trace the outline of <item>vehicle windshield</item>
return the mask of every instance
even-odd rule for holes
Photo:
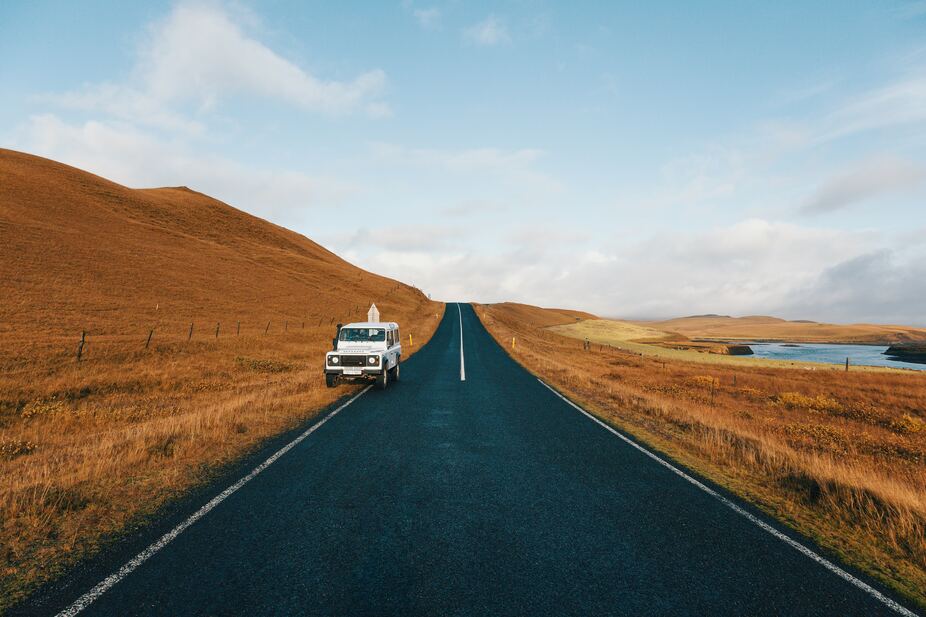
[[[340,332],[339,340],[350,342],[380,342],[385,341],[386,335],[385,329],[379,328],[342,328]]]

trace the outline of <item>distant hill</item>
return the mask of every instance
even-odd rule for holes
[[[255,329],[293,327],[364,315],[371,302],[377,302],[384,319],[397,319],[429,302],[418,289],[359,269],[309,239],[185,187],[131,189],[59,162],[0,148],[0,340],[63,336],[73,339],[82,329],[91,334],[131,334],[137,337],[156,324],[161,331],[184,335],[190,321],[213,330],[218,321],[227,333],[240,319],[243,331]]]
[[[510,302],[489,305],[503,308],[506,314],[516,319],[520,322],[528,324],[534,327],[546,327],[566,324],[589,319],[599,319],[594,315],[586,312],[564,309],[543,308],[535,306]]]
[[[858,343],[889,343],[926,340],[926,329],[904,326],[869,324],[856,324],[846,325],[822,323],[805,320],[789,321],[771,316],[756,316],[734,317],[714,315],[702,315],[659,321],[639,321],[633,322],[657,330],[680,334],[692,339],[731,340],[763,340],[776,341]]]

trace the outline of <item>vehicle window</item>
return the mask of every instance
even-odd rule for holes
[[[350,342],[381,342],[386,340],[386,331],[381,328],[342,328],[340,332],[339,340]]]
[[[394,343],[393,336],[393,332],[391,331],[387,331],[386,341],[388,346],[392,346]]]

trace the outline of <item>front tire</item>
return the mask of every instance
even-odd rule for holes
[[[385,390],[389,384],[389,370],[383,370],[380,375],[378,375],[376,380],[378,388],[381,390]]]
[[[390,377],[393,382],[398,382],[400,378],[400,362],[397,358],[396,364],[391,370],[390,368],[391,375]]]
[[[326,373],[325,376],[326,386],[329,388],[335,388],[338,384],[338,377],[336,374]]]

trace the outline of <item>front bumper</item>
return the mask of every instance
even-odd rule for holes
[[[337,375],[349,378],[362,378],[366,376],[377,376],[382,374],[383,370],[382,366],[358,367],[336,367],[326,366],[324,373]]]

